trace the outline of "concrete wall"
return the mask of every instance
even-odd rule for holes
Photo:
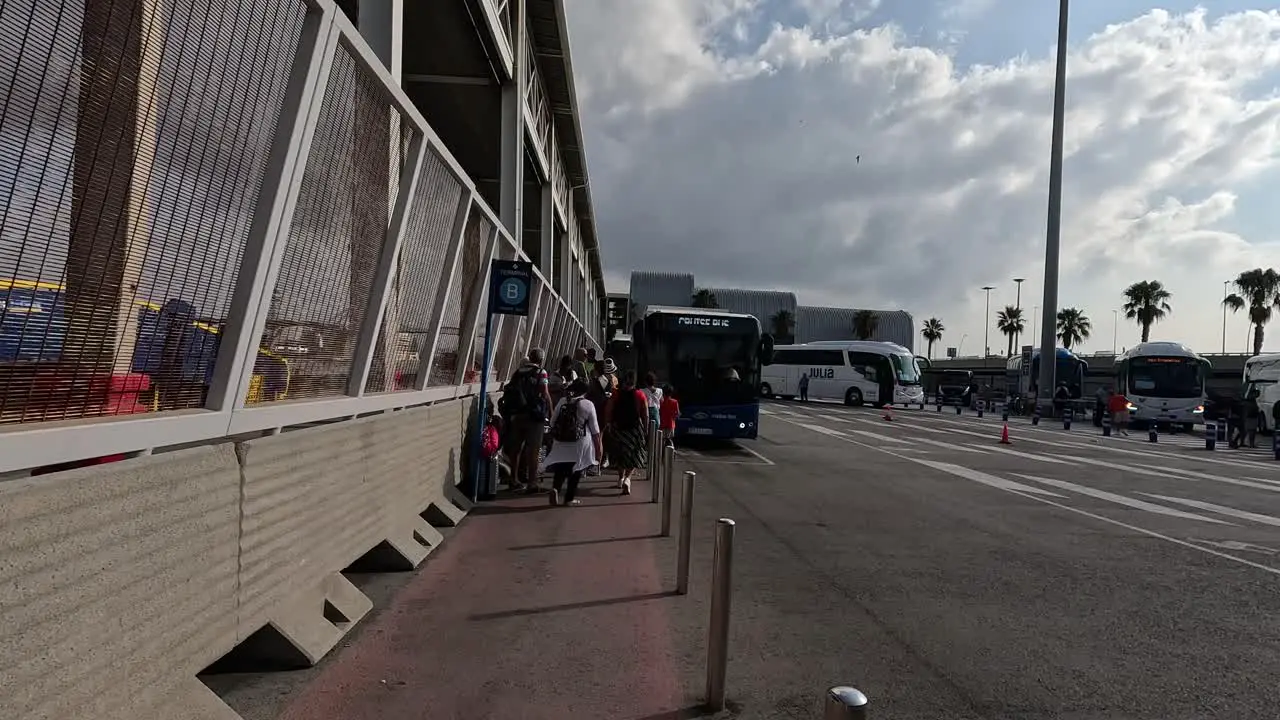
[[[443,539],[436,527],[457,524],[470,506],[458,491],[465,424],[473,399],[469,398],[232,444],[203,447],[0,484],[0,619],[6,631],[0,651],[0,718],[31,720],[234,720],[238,717],[195,676],[266,625],[286,639],[304,664],[319,661],[372,606],[340,572],[372,549],[392,550],[405,569],[418,565]]]

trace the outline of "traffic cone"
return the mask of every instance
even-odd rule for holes
[[[1005,422],[1002,427],[1002,431],[1000,439],[998,444],[1008,445],[1012,444],[1009,435],[1008,424],[1009,423]]]

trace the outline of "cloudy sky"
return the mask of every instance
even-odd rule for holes
[[[625,290],[630,269],[694,272],[700,285],[792,289],[804,304],[907,309],[919,320],[936,315],[948,328],[942,345],[962,345],[963,354],[980,352],[984,327],[984,285],[993,285],[992,310],[1015,301],[1013,277],[1026,277],[1021,299],[1029,315],[1042,290],[1057,1],[1049,0],[569,0],[568,9],[592,183],[610,289]],[[1206,353],[1222,348],[1222,283],[1248,268],[1280,264],[1280,140],[1280,10],[1266,0],[1214,0],[1205,11],[1189,0],[1074,0],[1071,17],[1060,304],[1082,307],[1095,323],[1085,350],[1110,350],[1120,291],[1134,280],[1161,280],[1172,293],[1173,315],[1153,331],[1153,339],[1181,340]],[[1244,350],[1248,323],[1240,315],[1227,320],[1227,350]],[[1118,346],[1136,343],[1137,327],[1120,318]],[[1280,319],[1276,321],[1266,348],[1280,351]],[[993,328],[992,349],[1005,348]]]

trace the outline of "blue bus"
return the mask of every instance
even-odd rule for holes
[[[1030,351],[1030,361],[1026,363],[1026,354],[1010,358],[1007,364],[1006,374],[1007,390],[1010,395],[1030,399],[1035,397],[1040,371],[1040,352],[1037,347]],[[1082,397],[1088,364],[1069,349],[1058,346],[1056,350],[1055,376],[1055,384],[1063,383],[1067,385],[1071,398],[1078,399]]]
[[[676,435],[731,439],[754,439],[758,436],[760,372],[762,364],[769,362],[772,352],[772,336],[762,333],[759,321],[754,316],[712,309],[650,306],[634,326],[632,336],[637,369],[641,380],[647,372],[653,372],[661,383],[671,383],[680,401],[682,417],[677,421]]]

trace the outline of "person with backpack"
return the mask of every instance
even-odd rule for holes
[[[611,447],[609,451],[610,463],[618,472],[618,486],[624,495],[630,495],[632,475],[636,469],[646,468],[646,447],[648,432],[648,405],[645,394],[636,388],[636,375],[634,371],[627,371],[619,388],[610,398],[606,410],[606,421]]]
[[[567,387],[565,396],[557,405],[553,413],[551,426],[552,446],[545,459],[545,466],[553,475],[553,499],[565,487],[562,504],[568,506],[582,504],[576,498],[579,483],[585,471],[595,466],[602,451],[602,436],[594,404],[584,398],[589,386],[588,382],[582,379],[576,379]]]
[[[531,350],[527,361],[518,368],[505,386],[498,406],[507,427],[507,449],[512,468],[512,489],[530,494],[539,492],[539,458],[549,412],[552,407],[548,374],[543,367],[544,355],[541,349],[536,348]]]

